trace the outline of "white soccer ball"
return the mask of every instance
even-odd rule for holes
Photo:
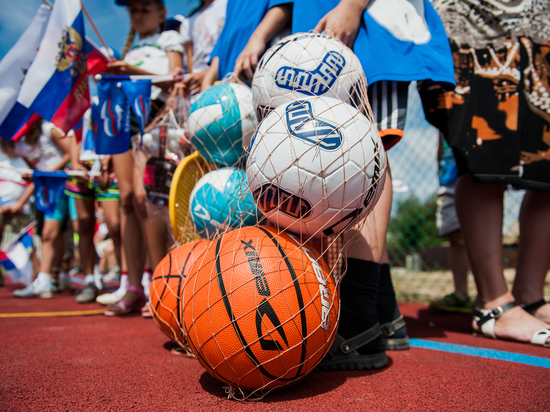
[[[357,57],[352,50],[339,41],[324,34],[312,33],[298,33],[284,38],[265,52],[257,67],[252,84],[253,102],[260,117],[279,105],[303,98],[322,95],[337,98],[354,106],[357,99],[357,89],[359,82],[365,81],[362,67]]]
[[[187,123],[188,130],[190,134],[192,143],[205,159],[218,165],[227,166],[237,165],[243,154],[243,140],[248,141],[258,123],[252,100],[252,93],[249,87],[236,83],[221,83],[206,90],[191,107]]]
[[[379,135],[370,121],[355,108],[335,98],[311,97],[279,106],[262,121],[250,143],[246,172],[250,191],[261,212],[276,226],[310,237],[319,237],[337,234],[364,217],[372,210],[381,194],[385,180],[386,156]]]

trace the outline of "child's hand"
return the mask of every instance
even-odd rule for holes
[[[354,43],[360,26],[364,8],[355,1],[349,1],[345,2],[341,2],[321,19],[313,31],[321,33],[323,32],[340,40],[347,46],[352,48]]]
[[[108,64],[109,69],[112,70],[113,74],[118,75],[127,75],[131,74],[132,70],[135,67],[122,60],[120,60]]]
[[[89,181],[91,180],[88,174],[89,170],[82,165],[83,164],[77,163],[76,164],[72,164],[72,170],[77,171],[82,171],[86,173],[86,175],[84,176],[74,176],[76,179],[80,184],[84,184]]]
[[[10,213],[14,215],[18,215],[22,213],[24,204],[20,204],[20,202],[18,202],[10,208]]]
[[[111,161],[112,157],[109,155],[105,155],[101,161],[101,169],[100,173],[101,173],[98,177],[97,182],[99,187],[104,190],[108,187],[110,179],[111,167]]]
[[[182,78],[185,74],[183,67],[179,67],[179,66],[170,71],[169,75],[173,76],[175,80],[178,80]]]
[[[28,182],[33,182],[33,177],[32,173],[25,173],[21,174],[21,178],[25,181]]]
[[[237,59],[234,70],[234,73],[237,77],[246,82],[251,82],[253,78],[254,72],[257,66],[259,58],[263,53],[266,47],[266,43],[262,40],[258,39],[253,36],[250,39],[248,43]]]
[[[105,155],[101,161],[101,172],[109,174],[112,168],[112,162],[111,164],[112,156],[110,155]]]
[[[205,75],[207,71],[203,71],[189,74],[185,79],[180,82],[183,88],[186,95],[188,95],[194,92],[200,92],[202,87],[202,82]]]

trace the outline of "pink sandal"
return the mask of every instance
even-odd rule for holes
[[[120,316],[128,314],[134,312],[139,312],[144,307],[147,302],[147,298],[146,298],[144,293],[142,287],[134,286],[128,286],[127,291],[131,292],[135,292],[138,296],[137,300],[133,302],[129,302],[121,300],[114,304],[108,306],[104,313],[107,316]]]

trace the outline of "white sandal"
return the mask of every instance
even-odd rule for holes
[[[519,305],[514,301],[491,310],[481,309],[476,307],[474,311],[474,320],[484,336],[491,337],[496,340],[497,338],[494,332],[494,329],[496,321],[505,312]],[[537,346],[550,347],[550,343],[546,343],[550,337],[550,329],[542,329],[533,333],[530,343]]]

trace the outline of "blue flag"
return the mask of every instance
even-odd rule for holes
[[[132,81],[126,80],[121,82],[121,86],[137,119],[141,135],[143,136],[151,108],[151,87],[152,85],[151,80],[142,80]]]
[[[38,209],[44,213],[53,213],[58,199],[62,196],[65,186],[65,182],[67,178],[67,173],[63,171],[45,171],[33,170],[33,179],[35,186],[34,191],[36,207]]]
[[[96,153],[108,155],[120,154],[128,151],[130,147],[130,118],[129,103],[123,90],[118,87],[118,81],[102,80],[98,84],[98,93],[99,103],[97,107],[92,106],[92,117],[96,132]]]

